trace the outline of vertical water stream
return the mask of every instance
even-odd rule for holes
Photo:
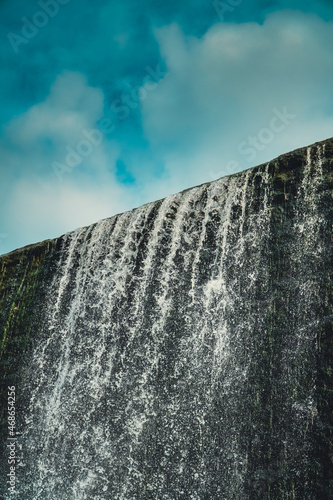
[[[329,260],[327,240],[330,222],[323,207],[327,202],[325,145],[315,145],[289,158],[282,157],[265,165],[194,188],[68,234],[58,240],[52,264],[51,280],[44,284],[44,311],[30,355],[23,368],[22,394],[27,406],[20,423],[23,462],[18,471],[17,499],[179,500],[217,500],[314,499],[313,454],[314,425],[318,416],[316,385],[319,325],[323,314],[323,269]]]

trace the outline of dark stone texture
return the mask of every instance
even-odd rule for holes
[[[287,154],[257,167],[183,192],[47,242],[29,246],[0,257],[1,397],[1,498],[27,499],[220,500],[333,500],[332,257],[333,138]],[[8,471],[7,386],[16,386],[17,448],[16,493],[9,496],[5,482]]]

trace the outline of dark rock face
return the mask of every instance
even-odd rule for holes
[[[333,499],[332,268],[332,233],[333,139],[284,155],[269,163],[177,194],[58,238],[9,253],[0,259],[2,274],[0,287],[1,363],[2,419],[1,436],[3,449],[1,493],[4,498],[34,499],[163,500],[324,500]],[[9,495],[4,476],[8,474],[7,387],[15,385],[17,396],[16,493]]]

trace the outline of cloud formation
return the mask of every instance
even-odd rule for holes
[[[225,167],[230,162],[235,161],[239,168],[247,168],[294,148],[331,136],[333,131],[332,103],[333,61],[331,54],[333,43],[333,23],[324,21],[315,15],[286,10],[269,15],[263,24],[253,23],[232,24],[224,23],[215,24],[202,38],[186,37],[176,24],[158,29],[156,35],[170,76],[143,105],[143,121],[146,134],[152,146],[164,157],[171,177],[188,179],[190,171],[192,182],[204,182],[207,168],[218,173],[229,173]]]
[[[50,237],[202,182],[258,164],[294,148],[332,136],[333,104],[331,94],[333,75],[333,7],[328,0],[303,4],[300,0],[259,0],[235,3],[222,19],[213,3],[202,0],[164,3],[153,0],[119,2],[76,0],[58,2],[59,9],[27,42],[17,45],[15,50],[8,34],[13,33],[22,36],[25,19],[32,23],[40,22],[41,1],[4,0],[0,6],[2,21],[0,31],[6,43],[0,46],[1,130],[0,141],[1,169],[0,202],[2,217],[0,221],[0,253],[28,243]]]
[[[116,181],[116,164],[119,153],[119,148],[116,142],[103,137],[96,142],[97,122],[103,117],[104,97],[101,90],[88,85],[85,77],[79,73],[65,72],[58,77],[52,86],[46,99],[9,122],[4,130],[0,146],[2,160],[7,167],[6,174],[6,182],[2,184],[2,209],[8,214],[3,224],[8,234],[12,232],[16,221],[20,221],[20,241],[32,241],[59,234],[79,226],[85,225],[130,207],[129,197],[122,185]],[[54,165],[64,163],[67,156],[82,153],[82,161],[77,164],[73,163],[66,172],[55,169]],[[87,138],[94,143],[86,155],[83,145],[88,142]]]

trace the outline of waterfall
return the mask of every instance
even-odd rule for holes
[[[38,276],[33,295],[29,341],[20,362],[18,383],[18,463],[16,492],[4,498],[70,500],[124,500],[254,500],[331,498],[323,474],[327,472],[322,443],[327,433],[329,413],[319,381],[327,385],[327,350],[331,321],[331,248],[329,244],[332,225],[331,201],[333,141],[326,141],[281,157],[267,164],[190,189],[67,234],[49,244],[38,264]],[[24,284],[31,271],[20,253],[17,274]],[[7,270],[9,257],[3,256],[2,268]],[[17,285],[15,279],[8,293],[14,295]]]

